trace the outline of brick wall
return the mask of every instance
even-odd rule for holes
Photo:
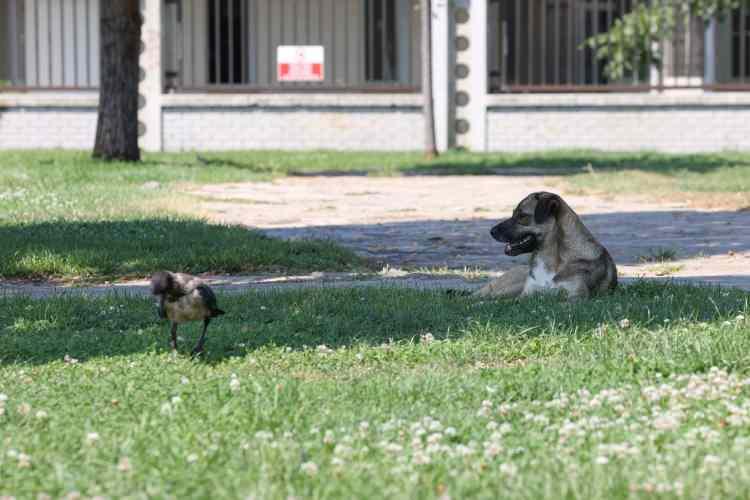
[[[376,108],[300,108],[296,107],[252,108],[166,108],[163,113],[164,149],[168,151],[198,150],[267,149],[325,149],[358,150],[419,150],[422,146],[423,129],[420,109],[403,108],[388,109]]]
[[[0,107],[0,149],[31,149],[35,148],[52,149],[89,149],[93,148],[96,129],[97,113],[95,108],[61,108],[57,107],[5,108]]]
[[[593,149],[618,151],[651,150],[682,153],[750,149],[750,96],[727,94],[706,95],[645,95],[623,96],[610,95],[592,96],[538,96],[534,97],[494,96],[487,115],[488,147],[491,151],[524,151],[566,149]]]

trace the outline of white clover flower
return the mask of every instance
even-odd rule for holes
[[[418,451],[414,453],[413,458],[413,462],[418,465],[423,465],[430,464],[431,462],[431,458],[427,453],[420,451]]]
[[[432,333],[428,332],[425,333],[420,335],[420,342],[424,344],[428,344],[433,343],[435,339]]]
[[[172,405],[168,402],[166,402],[161,405],[160,412],[160,414],[164,416],[170,416],[173,414],[173,410]]]
[[[721,465],[721,458],[715,455],[706,455],[703,462],[704,466],[711,467],[717,466]]]
[[[256,440],[265,441],[269,441],[274,438],[273,437],[273,433],[269,431],[264,430],[258,431],[257,431],[254,436]]]
[[[326,444],[331,444],[333,443],[335,438],[334,434],[332,430],[326,430],[326,431],[323,438],[323,442]]]
[[[317,345],[316,351],[321,355],[329,355],[334,353],[334,351],[330,348],[323,344],[318,346]]]
[[[239,391],[241,384],[236,374],[232,373],[230,379],[229,385],[230,391],[235,392]]]
[[[318,474],[319,469],[317,464],[313,462],[306,462],[301,465],[301,471],[309,476],[314,476]]]
[[[18,463],[18,467],[21,468],[27,468],[31,467],[31,457],[28,455],[24,453],[19,453],[17,456]]]
[[[669,414],[662,414],[655,418],[653,422],[654,429],[667,431],[669,430],[673,430],[679,427],[680,423],[679,419],[675,415]]]
[[[180,382],[182,385],[186,385],[190,383],[190,382],[188,378],[184,376],[182,376],[180,380]]]
[[[517,470],[518,470],[516,465],[511,463],[502,463],[499,467],[500,473],[504,475],[509,477],[513,477],[517,474]]]
[[[394,443],[387,443],[384,448],[386,452],[394,454],[399,454],[403,451],[403,447],[401,445]]]
[[[198,459],[198,455],[194,453],[187,455],[186,459],[188,463],[193,463],[197,461]]]
[[[451,437],[455,436],[457,433],[456,429],[452,427],[449,427],[445,429],[445,435]]]
[[[609,458],[608,458],[605,456],[599,456],[595,459],[595,463],[599,465],[605,465],[609,463]]]
[[[40,410],[35,413],[35,417],[38,419],[42,420],[47,418],[48,416],[47,412],[43,410]]]
[[[365,421],[361,421],[363,422],[360,422],[359,427],[360,431],[365,432],[367,432],[368,431],[370,426],[369,422]]]
[[[118,471],[123,472],[127,472],[131,470],[132,466],[130,460],[127,456],[123,456],[125,457],[121,457],[118,463],[117,467]]]
[[[619,321],[619,325],[621,329],[628,329],[631,325],[631,323],[629,319],[627,318],[625,318]]]
[[[31,411],[31,407],[27,402],[26,404],[25,402],[18,406],[17,411],[20,415],[25,416],[29,415]]]
[[[430,444],[434,444],[439,443],[442,439],[443,435],[442,434],[438,432],[439,433],[434,433],[430,434],[427,438],[427,442]]]
[[[493,442],[488,444],[485,448],[485,456],[488,458],[493,458],[502,452],[502,447],[497,443]]]
[[[4,405],[7,400],[8,400],[8,396],[5,394],[4,393],[0,393],[0,405]]]
[[[88,445],[92,445],[96,443],[100,439],[100,435],[96,432],[90,432],[86,434],[85,440]]]

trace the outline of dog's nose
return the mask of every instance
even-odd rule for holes
[[[499,234],[499,225],[495,225],[491,230],[490,233],[493,238],[497,238]]]

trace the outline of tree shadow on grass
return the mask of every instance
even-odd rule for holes
[[[196,273],[206,272],[223,273],[277,272],[318,270],[341,271],[363,266],[363,261],[352,253],[329,242],[319,241],[282,241],[243,227],[209,224],[200,220],[144,218],[124,220],[84,222],[59,221],[24,224],[0,225],[0,274],[3,278],[26,279],[58,278],[65,279],[100,280],[115,277],[142,277],[163,269]]]
[[[419,342],[420,336],[429,332],[436,339],[475,338],[500,342],[527,339],[536,336],[590,335],[601,323],[615,327],[622,318],[628,318],[633,327],[660,328],[666,320],[708,321],[726,319],[744,309],[748,295],[740,291],[642,281],[619,289],[615,294],[572,305],[553,297],[535,297],[517,300],[482,300],[470,297],[452,297],[442,291],[421,291],[403,288],[319,289],[264,293],[248,292],[238,295],[219,295],[219,302],[228,313],[210,325],[204,362],[219,363],[228,358],[248,355],[259,349],[286,348],[297,351],[324,345],[332,349],[361,345],[379,346],[393,342]],[[21,298],[0,299],[0,362],[27,365],[61,362],[66,355],[80,361],[152,352],[168,352],[168,324],[157,320],[153,301],[146,298],[108,296],[95,299],[79,297],[59,297],[43,301]],[[180,354],[187,357],[199,334],[200,325],[180,326]]]

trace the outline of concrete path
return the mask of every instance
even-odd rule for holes
[[[537,176],[425,176],[388,178],[338,177],[291,178],[268,183],[236,184],[204,187],[197,192],[211,200],[204,206],[216,220],[264,229],[270,235],[288,239],[309,238],[331,239],[385,265],[397,268],[420,268],[477,269],[501,271],[526,259],[505,257],[500,246],[489,237],[489,230],[496,221],[508,216],[518,201],[531,192],[543,190],[559,191],[562,179]],[[625,277],[677,277],[750,288],[750,216],[749,212],[700,210],[671,203],[657,203],[636,198],[608,199],[564,194],[564,198],[581,216],[590,229],[610,251]],[[653,260],[665,255],[673,257],[673,261],[661,263]]]
[[[519,200],[531,192],[542,190],[560,191],[561,178],[534,176],[419,176],[385,178],[356,176],[285,178],[273,182],[213,185],[192,192],[204,199],[202,208],[215,220],[260,229],[273,236],[289,239],[314,238],[332,240],[382,264],[387,271],[378,275],[358,276],[347,274],[314,273],[306,276],[234,276],[206,277],[222,291],[239,291],[248,289],[271,290],[318,286],[405,286],[423,288],[476,288],[483,282],[466,278],[478,274],[485,278],[498,275],[511,266],[526,259],[503,256],[501,246],[490,238],[489,229],[499,219],[507,217]],[[671,203],[662,204],[635,198],[608,199],[565,194],[564,198],[582,217],[594,234],[609,248],[625,280],[640,277],[718,284],[750,289],[750,212],[698,210]],[[113,292],[147,294],[146,281],[82,288],[57,287],[47,284],[36,285],[0,283],[0,294],[23,294],[40,297],[66,292],[96,295]],[[654,258],[665,255],[674,258],[667,262],[653,262]]]

